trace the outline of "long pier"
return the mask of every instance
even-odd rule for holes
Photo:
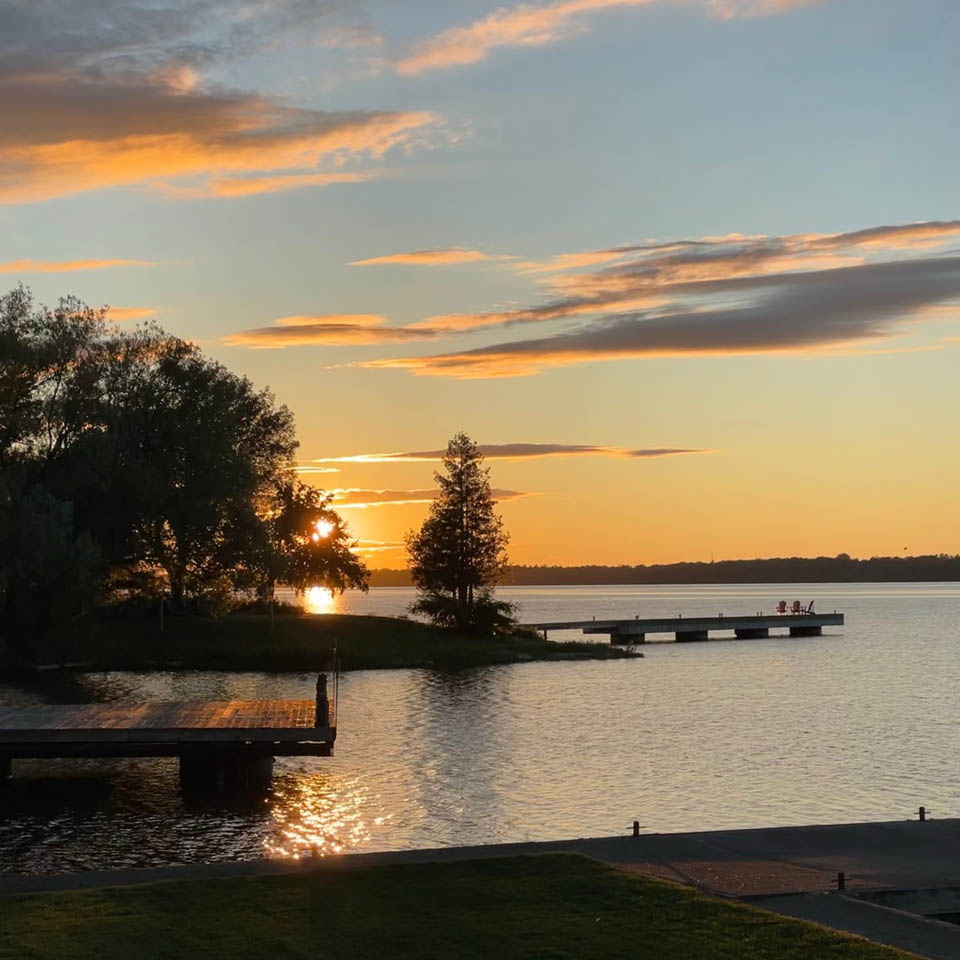
[[[755,639],[769,637],[771,630],[788,630],[791,637],[820,636],[824,626],[844,626],[844,614],[835,612],[828,614],[789,614],[700,617],[685,618],[576,620],[523,624],[528,629],[538,630],[546,639],[550,631],[563,630],[579,630],[588,635],[608,635],[612,644],[643,644],[648,634],[673,634],[676,642],[695,642],[708,640],[711,631],[733,631],[736,639]]]
[[[179,757],[183,785],[215,787],[269,779],[275,756],[329,756],[337,736],[334,703],[328,700],[324,712],[314,700],[269,700],[255,701],[14,706],[0,704],[0,782],[11,775],[13,759],[46,758]]]

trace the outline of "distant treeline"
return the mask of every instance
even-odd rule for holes
[[[876,557],[860,559],[841,554],[835,557],[804,558],[800,557],[628,566],[511,566],[503,581],[504,585],[549,585],[723,583],[886,582],[960,581],[960,556],[945,554],[909,557]],[[372,571],[371,586],[406,586],[412,584],[407,570],[380,569]]]

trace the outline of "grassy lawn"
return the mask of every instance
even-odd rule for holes
[[[329,668],[334,641],[345,670],[421,666],[449,669],[533,660],[598,659],[627,656],[623,650],[601,643],[549,643],[534,635],[517,633],[489,638],[461,635],[402,618],[344,615],[277,615],[271,631],[269,616],[259,614],[237,613],[219,619],[192,617],[167,617],[164,633],[160,632],[158,618],[109,620],[92,624],[85,632],[49,643],[38,659],[43,662],[86,662],[103,669],[149,669],[165,665],[196,669],[284,671],[310,671]]]
[[[385,866],[291,876],[166,883],[124,888],[0,898],[0,959],[5,960],[43,960],[157,958],[363,958],[609,958],[640,957],[655,960],[723,960],[747,957],[768,960],[895,960],[909,955],[815,926],[705,897],[689,889],[625,873],[577,856],[553,855],[449,864]]]

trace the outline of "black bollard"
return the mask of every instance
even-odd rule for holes
[[[926,810],[924,806],[920,806],[918,811],[919,815],[919,821],[926,821]]]
[[[321,673],[317,677],[316,691],[315,728],[327,727],[329,724],[329,703],[327,691],[327,674]]]
[[[846,889],[846,880],[845,873],[841,871],[837,873],[837,887],[838,891],[842,891]]]
[[[640,826],[639,821],[633,821],[633,837],[640,837]]]

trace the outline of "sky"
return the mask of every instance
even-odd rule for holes
[[[462,429],[483,447],[517,564],[647,563],[794,555],[894,555],[960,551],[960,366],[960,123],[960,3],[948,0],[457,0],[0,0],[0,290],[25,282],[44,303],[74,293],[127,326],[152,319],[275,394],[297,417],[300,475],[330,492],[372,566],[404,566],[403,534],[421,523],[437,487],[432,475],[448,439]]]

